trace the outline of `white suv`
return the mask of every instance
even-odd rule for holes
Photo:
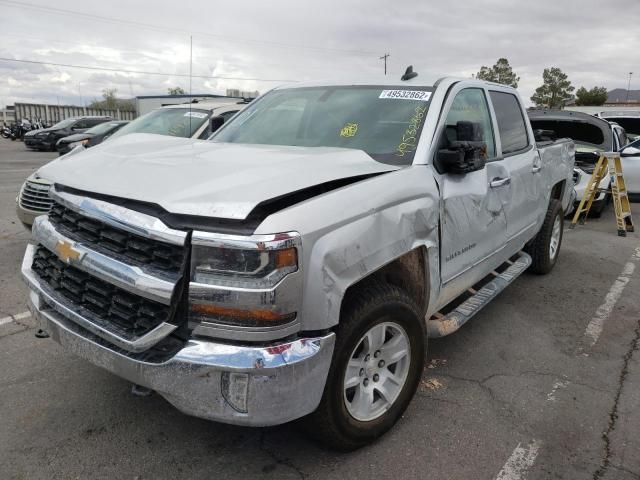
[[[247,102],[240,100],[234,103],[204,102],[173,105],[163,107],[152,111],[134,120],[111,136],[110,139],[117,138],[132,133],[147,133],[180,137],[188,137],[196,139],[207,139],[212,133],[210,120],[217,116],[217,125],[221,125],[246,106]],[[40,215],[48,213],[52,205],[52,201],[47,194],[52,183],[42,178],[35,172],[24,183],[16,200],[16,210],[19,220],[28,228],[32,225],[35,218]],[[79,146],[67,155],[82,151],[85,147]]]

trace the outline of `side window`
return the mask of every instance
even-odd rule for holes
[[[72,129],[85,129],[90,128],[89,120],[85,119],[82,119],[78,121],[72,126]]]
[[[234,110],[226,112],[219,114],[224,118],[225,122],[225,123],[239,111],[237,110]]]
[[[89,127],[92,127],[103,123],[107,120],[103,119],[89,119],[88,122]]]
[[[494,91],[490,91],[490,95],[494,108],[500,136],[502,148],[502,154],[507,155],[526,148],[529,144],[524,118],[517,97],[512,94]]]
[[[457,140],[457,133],[456,126],[459,121],[473,122],[479,124],[480,128],[480,140],[486,143],[488,159],[495,157],[495,145],[493,128],[486,98],[483,90],[478,88],[469,88],[460,91],[454,99],[446,118],[444,134],[442,141],[444,145]]]

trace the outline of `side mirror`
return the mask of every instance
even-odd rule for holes
[[[438,150],[437,154],[436,161],[441,170],[447,173],[458,174],[463,174],[483,169],[486,163],[487,147],[485,142],[481,140],[482,137],[480,124],[474,122],[458,121],[456,127],[456,140],[448,140],[446,147]]]
[[[620,151],[622,157],[631,157],[640,156],[640,149],[635,147],[629,146],[628,146],[624,148]]]
[[[210,120],[210,132],[211,134],[218,130],[225,122],[225,121],[224,117],[220,115],[215,115],[217,116],[213,116]]]

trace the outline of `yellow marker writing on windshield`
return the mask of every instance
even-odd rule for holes
[[[341,129],[340,133],[340,137],[352,137],[356,135],[358,128],[358,124],[356,123],[348,123]]]

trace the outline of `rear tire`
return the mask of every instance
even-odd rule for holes
[[[321,402],[317,410],[303,420],[303,424],[308,434],[330,448],[343,451],[351,451],[370,443],[388,431],[402,415],[415,393],[421,377],[426,353],[426,336],[424,316],[421,310],[403,289],[384,283],[370,283],[357,288],[345,298],[345,304],[342,311],[332,363]]]
[[[532,263],[528,270],[537,274],[547,274],[552,270],[558,258],[562,240],[564,219],[562,206],[559,200],[551,199],[542,227],[536,236],[526,245],[524,250],[532,257]]]

